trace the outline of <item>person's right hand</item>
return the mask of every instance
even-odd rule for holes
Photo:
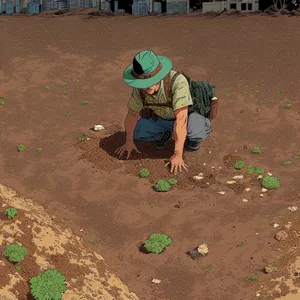
[[[125,152],[127,152],[127,156],[126,159],[128,160],[130,157],[132,151],[134,150],[138,153],[141,153],[137,148],[134,142],[126,142],[123,146],[119,147],[115,152],[115,154],[119,156],[119,160]]]

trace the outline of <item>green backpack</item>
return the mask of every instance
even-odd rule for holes
[[[140,95],[142,99],[144,106],[164,106],[171,107],[173,106],[172,101],[172,97],[171,88],[178,75],[182,74],[187,80],[189,85],[190,91],[193,101],[193,105],[189,107],[188,112],[190,114],[196,112],[208,118],[211,107],[211,101],[214,96],[215,98],[215,86],[211,84],[207,81],[195,81],[191,80],[190,76],[183,72],[176,72],[170,82],[170,74],[164,78],[164,85],[165,93],[168,99],[168,102],[163,104],[161,103],[157,103],[147,104],[145,101],[145,95],[141,89],[140,91]]]

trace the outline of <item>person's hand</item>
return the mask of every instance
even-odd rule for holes
[[[178,170],[178,168],[181,173],[183,168],[184,169],[187,171],[188,166],[185,163],[182,157],[182,156],[177,155],[173,155],[170,159],[171,169],[170,167],[170,172],[175,174],[176,175]]]
[[[128,160],[130,157],[132,151],[134,150],[138,153],[141,153],[137,148],[134,142],[127,142],[122,146],[118,148],[115,152],[115,154],[119,156],[119,160],[125,152],[127,152],[127,156],[126,159]]]

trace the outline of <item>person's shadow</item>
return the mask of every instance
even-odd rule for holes
[[[173,155],[174,151],[174,141],[170,140],[165,148],[158,150],[154,147],[154,143],[149,142],[145,142],[135,141],[136,146],[141,153],[137,153],[136,151],[133,151],[130,156],[130,159],[136,160],[141,159],[148,159],[146,158],[155,159],[169,159]],[[126,141],[126,132],[119,131],[109,136],[102,138],[99,143],[99,147],[111,156],[118,159],[118,157],[115,153],[116,150],[123,145]],[[121,159],[127,158],[124,153]]]

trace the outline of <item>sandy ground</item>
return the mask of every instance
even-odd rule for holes
[[[101,253],[118,277],[143,300],[159,299],[164,300],[218,300],[271,299],[281,296],[285,299],[296,299],[292,292],[299,284],[299,278],[293,275],[298,267],[294,265],[289,272],[287,268],[299,254],[299,243],[296,233],[300,230],[299,210],[292,212],[287,208],[299,204],[300,160],[294,157],[300,155],[299,112],[299,43],[300,31],[297,17],[244,16],[202,17],[197,15],[160,17],[108,17],[66,16],[51,18],[47,15],[43,17],[0,17],[1,31],[1,44],[0,95],[6,102],[0,106],[1,137],[0,160],[1,183],[16,190],[26,198],[31,198],[48,212],[62,218],[83,240],[92,241],[95,251]],[[130,90],[122,81],[122,72],[138,51],[149,48],[172,59],[176,70],[183,70],[196,79],[205,79],[216,84],[220,111],[218,119],[213,122],[213,132],[197,153],[187,153],[185,157],[190,167],[189,172],[178,175],[178,185],[169,193],[158,194],[151,189],[155,181],[169,175],[163,161],[170,156],[171,148],[159,153],[153,152],[149,146],[139,145],[144,153],[127,162],[117,160],[112,154],[115,148],[123,143],[122,125]],[[268,191],[262,198],[259,181],[242,170],[245,179],[230,187],[225,182],[239,173],[232,167],[240,157],[248,165],[255,165],[280,178],[282,186],[278,191]],[[138,251],[139,245],[153,232],[165,232],[173,238],[175,244],[160,255],[146,255]],[[185,253],[203,243],[209,245],[209,256],[195,262]],[[142,180],[136,175],[142,165],[151,171],[150,180]],[[273,238],[280,229],[286,230],[290,236],[283,243]],[[289,284],[282,283],[279,290],[273,288],[278,284],[269,280],[281,277],[290,278]],[[268,275],[263,272],[264,267],[271,262],[277,265],[277,272]],[[102,124],[106,130],[95,134],[89,129],[95,124]],[[205,175],[205,183],[194,182],[192,177],[200,172]],[[254,146],[260,146],[263,152],[254,156],[249,150]],[[16,152],[18,144],[25,144],[26,150],[21,153]],[[78,137],[90,134],[89,141],[78,142]],[[260,280],[251,282],[244,279],[256,274]],[[162,280],[159,284],[152,284],[152,278]],[[284,161],[292,161],[290,166],[282,166]],[[276,229],[271,225],[275,222],[281,225]],[[246,243],[244,247],[236,247],[242,242]],[[290,109],[283,108],[287,104],[292,104]],[[35,150],[41,147],[43,151],[39,153]],[[222,196],[219,191],[227,192]]]

